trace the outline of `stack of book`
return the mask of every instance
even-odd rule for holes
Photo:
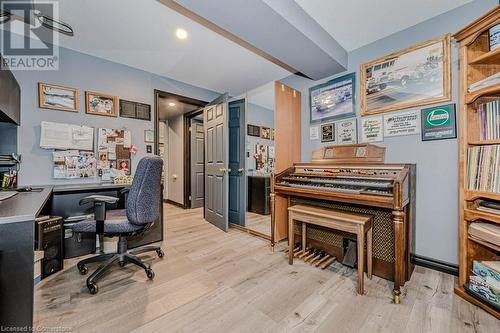
[[[500,99],[489,102],[480,104],[479,106],[479,110],[480,140],[496,140],[500,139]]]
[[[481,89],[496,85],[496,84],[500,83],[500,73],[496,73],[496,74],[490,76],[485,78],[485,79],[478,81],[470,85],[468,90],[469,92],[473,92]]]
[[[500,311],[500,261],[473,261],[473,274],[469,278],[469,283],[464,286],[467,291],[472,295],[480,299],[496,309]]]
[[[493,192],[500,193],[500,167],[500,145],[492,145],[488,146],[473,146],[468,148],[468,171],[468,189],[475,191]]]
[[[500,203],[499,201],[487,200],[478,200],[478,205],[476,209],[482,211],[494,214],[500,215]]]
[[[492,247],[500,248],[500,226],[490,223],[480,222],[470,223],[469,230],[469,235],[476,239],[478,239],[484,242],[488,243],[492,245]]]

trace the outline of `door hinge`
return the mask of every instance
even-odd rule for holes
[[[192,198],[190,194],[189,196],[189,200],[192,200]]]
[[[190,125],[189,130],[190,133],[192,131],[192,127]]]

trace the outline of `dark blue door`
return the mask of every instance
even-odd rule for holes
[[[228,123],[229,141],[229,161],[228,165],[229,169],[229,190],[228,217],[229,223],[237,224],[243,226],[245,225],[246,200],[245,185],[245,100],[239,100],[229,103]]]

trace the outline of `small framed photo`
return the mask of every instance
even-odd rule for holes
[[[88,114],[113,117],[118,117],[117,97],[100,93],[85,91],[86,101],[86,113]]]
[[[266,139],[270,140],[271,138],[271,128],[262,126],[261,128],[260,126],[260,136],[262,139]]]
[[[78,112],[78,93],[77,89],[58,85],[43,83],[38,83],[39,101],[39,108],[56,110],[72,112]]]
[[[489,29],[489,46],[490,51],[492,51],[498,49],[500,46],[500,23],[496,25]]]
[[[260,128],[261,127],[249,124],[247,126],[247,133],[249,136],[260,137]]]
[[[321,125],[321,142],[334,142],[335,140],[336,135],[335,132],[335,124],[333,123],[326,123]]]
[[[146,145],[146,153],[150,153],[148,154],[152,153],[152,145]]]
[[[154,141],[154,131],[152,130],[144,130],[144,142],[149,143],[153,143]]]

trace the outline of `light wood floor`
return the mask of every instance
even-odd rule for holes
[[[117,268],[100,282],[98,295],[90,295],[84,286],[85,278],[79,274],[74,266],[66,266],[65,270],[41,282],[35,290],[35,325],[68,328],[75,332],[321,332],[500,332],[500,322],[480,309],[469,304],[453,294],[455,277],[417,266],[400,305],[393,304],[391,298],[391,282],[375,277],[365,282],[367,293],[363,296],[355,295],[356,280],[355,271],[336,264],[329,270],[320,270],[297,260],[293,266],[288,265],[284,253],[269,251],[268,242],[235,229],[224,233],[203,220],[200,209],[187,211],[168,205],[165,210],[166,236],[165,246],[166,256],[163,260],[148,256],[156,273],[155,281],[147,281],[144,271],[128,266],[121,270]]]
[[[259,233],[270,236],[271,234],[271,216],[269,215],[262,215],[251,212],[246,212],[246,217],[245,224],[247,229],[259,232]]]

